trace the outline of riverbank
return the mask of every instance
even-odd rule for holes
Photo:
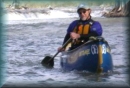
[[[84,4],[92,9],[93,14],[94,12],[94,16],[95,18],[95,13],[98,17],[102,16],[103,13],[108,12],[107,10],[112,8],[114,5],[112,0],[108,1],[104,1],[100,0],[97,2],[96,0],[90,1],[83,0],[79,1],[75,0],[68,1],[54,0],[36,0],[38,1],[32,0],[31,1],[27,0],[28,1],[16,0],[17,1],[13,2],[15,0],[12,0],[8,1],[4,0],[2,3],[4,10],[3,8],[3,13],[10,14],[10,13],[12,14],[16,13],[14,14],[19,14],[21,15],[30,13],[35,15],[36,14],[38,13],[43,14],[51,14],[49,13],[53,10],[56,10],[56,12],[59,11],[57,12],[61,11],[61,13],[65,13],[70,14],[68,13],[72,14],[75,13],[78,5],[83,3]]]
[[[55,7],[69,7],[76,6],[82,3],[86,4],[88,6],[99,6],[103,4],[107,6],[110,5],[108,6],[113,6],[114,5],[114,1],[113,0],[105,1],[101,0],[97,1],[95,0],[91,1],[87,0],[89,1],[83,0],[78,1],[76,0],[67,1],[59,0],[25,0],[27,1],[23,0],[16,0],[18,2],[13,2],[14,0],[9,0],[7,1],[5,0],[1,3],[5,6],[3,7],[9,7],[11,5],[18,4],[20,6],[25,6],[29,8],[42,8],[50,6]]]

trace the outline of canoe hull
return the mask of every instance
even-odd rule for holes
[[[98,72],[100,69],[103,73],[104,72],[112,71],[113,70],[113,66],[112,57],[110,52],[110,48],[108,44],[109,43],[104,42],[103,40],[99,41],[95,40],[97,41],[90,41],[79,47],[73,50],[69,51],[62,52],[61,59],[60,63],[62,68],[65,70],[69,70],[69,71],[73,70],[77,70],[80,71],[84,70],[92,72]]]

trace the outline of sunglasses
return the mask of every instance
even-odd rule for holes
[[[85,15],[86,11],[90,10],[88,8],[87,10],[83,10],[78,12],[78,14],[82,15],[80,14],[84,13]]]
[[[80,11],[77,13],[81,15],[82,13],[86,13],[86,10],[82,10],[84,11]]]

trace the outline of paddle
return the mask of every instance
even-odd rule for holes
[[[46,56],[41,62],[42,65],[48,68],[52,68],[54,65],[54,58],[61,52],[58,51],[53,57],[49,56]],[[64,45],[63,45],[61,49],[65,47],[71,40],[71,39],[70,37]]]

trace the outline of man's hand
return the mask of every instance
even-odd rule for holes
[[[74,33],[76,32],[71,32],[70,35],[72,39],[76,39],[80,38],[80,34]]]
[[[65,50],[64,48],[60,47],[58,48],[58,52],[61,52]]]

